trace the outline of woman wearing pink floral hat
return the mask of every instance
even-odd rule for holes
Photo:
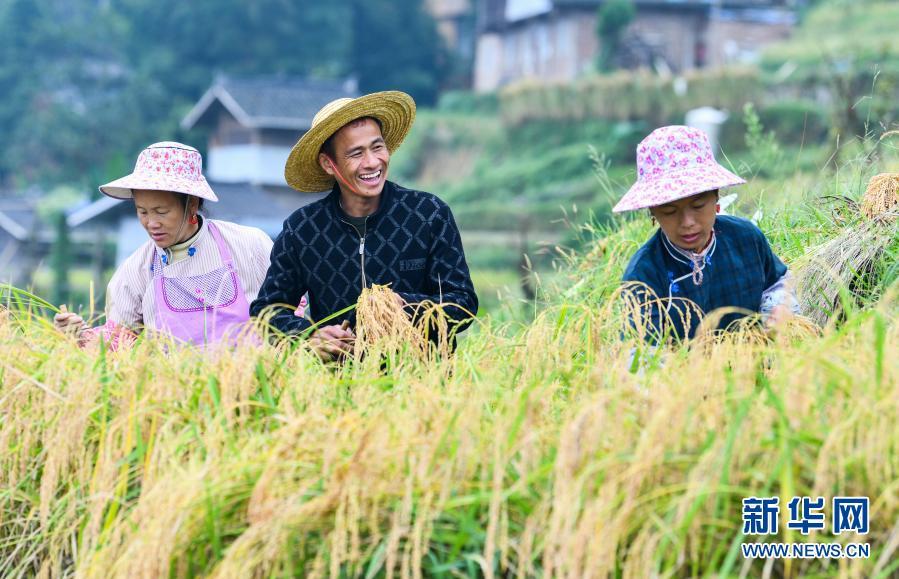
[[[655,130],[637,146],[637,181],[614,208],[614,212],[648,209],[660,227],[632,258],[624,273],[624,282],[637,282],[630,291],[641,306],[650,338],[655,341],[671,338],[693,338],[700,322],[689,302],[706,314],[720,308],[737,308],[742,312],[757,312],[769,323],[775,323],[796,309],[796,302],[788,283],[788,269],[773,252],[766,238],[756,225],[745,219],[718,214],[719,189],[746,183],[742,179],[715,162],[707,135],[699,129],[683,126],[667,126]],[[718,327],[724,329],[747,313],[730,313],[723,316]],[[646,291],[646,285],[655,295]]]
[[[236,334],[249,317],[249,304],[256,296],[268,269],[272,241],[262,230],[232,223],[204,218],[200,212],[204,202],[218,202],[217,197],[202,174],[202,157],[196,149],[176,142],[162,142],[151,145],[140,153],[133,173],[100,187],[102,193],[117,199],[133,199],[138,219],[151,238],[117,269],[107,288],[106,326],[89,330],[81,317],[64,311],[55,317],[56,327],[78,335],[82,342],[101,333],[115,342],[146,329],[162,332],[182,342],[208,344]]]

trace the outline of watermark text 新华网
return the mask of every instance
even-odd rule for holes
[[[844,544],[832,540],[831,542],[790,542],[786,543],[764,542],[742,543],[741,550],[744,558],[846,559],[870,558],[870,544],[853,542]],[[834,497],[831,502],[830,515],[831,519],[830,533],[835,536],[847,533],[866,535],[869,529],[869,497]],[[778,497],[749,497],[743,499],[743,535],[776,536],[779,528],[780,502]],[[822,532],[826,530],[825,498],[793,497],[788,504],[789,518],[785,527],[790,531],[798,531],[803,537],[815,532]]]

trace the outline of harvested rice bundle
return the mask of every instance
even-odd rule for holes
[[[899,173],[883,173],[875,176],[870,180],[861,204],[861,211],[867,218],[874,218],[880,216],[895,218],[895,209],[899,201]]]
[[[899,202],[899,174],[880,174],[870,180],[860,208],[861,213],[869,219],[847,227],[839,236],[811,250],[796,265],[796,287],[802,313],[822,326],[842,312],[840,293],[846,291],[852,296],[861,297],[872,284],[871,276],[882,253],[894,239],[896,209]]]

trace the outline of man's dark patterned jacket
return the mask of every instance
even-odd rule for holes
[[[284,333],[293,334],[301,332],[311,326],[308,320],[294,315],[294,309],[308,291],[311,317],[315,322],[356,303],[363,286],[388,285],[411,305],[427,300],[459,306],[446,308],[446,313],[460,324],[457,331],[470,324],[470,314],[477,313],[478,303],[465,258],[458,228],[448,206],[433,194],[407,189],[387,180],[383,190],[378,210],[367,219],[365,237],[361,238],[339,205],[339,190],[336,185],[328,196],[299,209],[288,218],[272,249],[270,267],[257,298],[250,306],[250,315],[257,316],[270,306],[275,306],[277,311],[270,323]],[[339,324],[345,319],[355,325],[355,310],[322,324]]]

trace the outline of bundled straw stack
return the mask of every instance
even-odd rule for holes
[[[880,256],[893,239],[897,213],[899,209],[899,174],[883,173],[871,178],[859,208],[863,218],[856,224],[846,228],[839,236],[809,251],[797,268],[797,290],[802,313],[821,325],[841,315],[842,309],[841,293],[847,296],[857,297],[871,282],[870,277]]]
[[[861,213],[869,219],[879,218],[893,221],[896,216],[896,207],[899,202],[899,173],[885,173],[874,176],[870,181],[861,204]]]

